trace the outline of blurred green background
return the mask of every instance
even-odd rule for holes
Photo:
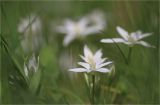
[[[1,11],[0,15],[1,21],[1,41],[1,78],[0,85],[1,103],[6,104],[90,104],[89,96],[83,73],[74,73],[68,72],[69,67],[67,65],[73,67],[77,66],[76,62],[80,60],[79,54],[83,54],[83,46],[86,44],[95,51],[102,48],[104,58],[107,57],[114,61],[115,67],[115,71],[112,75],[104,74],[100,74],[100,81],[96,89],[96,104],[156,104],[160,103],[159,66],[159,8],[159,4],[158,0],[152,1],[100,1],[96,0],[92,1],[77,1],[72,0],[73,1],[13,1],[15,2],[7,1],[0,1]],[[20,44],[21,42],[21,34],[16,30],[21,19],[33,13],[37,14],[40,18],[42,22],[42,29],[43,43],[40,48],[36,53],[40,60],[40,67],[39,71],[30,85],[26,81],[23,70],[23,66],[25,59],[32,55],[29,53],[25,53],[22,49]],[[58,34],[53,27],[66,18],[76,19],[89,13],[96,9],[102,10],[106,16],[107,26],[104,31],[104,34],[89,36],[84,39],[80,40],[77,39],[72,42],[67,47],[63,47],[63,42],[64,35]],[[130,65],[126,65],[120,52],[114,44],[99,43],[102,38],[110,38],[119,37],[119,36],[116,30],[116,26],[121,26],[130,32],[133,32],[137,30],[141,30],[144,32],[153,32],[152,36],[145,39],[144,40],[157,47],[155,48],[148,48],[138,45],[133,47],[133,51],[131,57],[131,61]],[[119,44],[125,54],[127,55],[128,51],[127,45]]]

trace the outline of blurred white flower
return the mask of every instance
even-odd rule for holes
[[[108,58],[102,58],[102,54],[101,50],[99,50],[94,54],[92,53],[90,49],[86,46],[84,48],[84,56],[79,56],[85,61],[83,62],[78,62],[79,65],[83,67],[84,68],[79,68],[69,69],[69,71],[78,72],[101,72],[106,73],[111,71],[111,69],[109,68],[104,67],[106,66],[108,66],[113,63],[111,61],[107,61],[106,63],[106,59]]]
[[[33,54],[31,58],[29,60],[27,64],[25,62],[24,65],[24,71],[26,76],[28,77],[29,76],[29,72],[33,73],[37,72],[37,71],[39,68],[39,57],[36,59],[35,55]]]
[[[96,10],[94,11],[90,14],[87,16],[89,21],[89,24],[93,25],[91,26],[93,27],[88,27],[88,33],[91,33],[89,34],[94,33],[92,34],[96,33],[99,33],[99,31],[104,29],[106,26],[106,21],[105,16],[103,12],[99,10]]]
[[[75,67],[77,62],[75,61],[77,61],[76,56],[75,58],[73,54],[68,52],[69,51],[64,51],[60,54],[59,61],[59,66],[62,74],[65,76],[68,75],[66,76],[70,78],[70,80],[75,80],[76,79],[78,75],[77,75],[74,73],[68,72],[68,69],[71,68]]]
[[[101,11],[94,11],[94,12],[88,15],[83,17],[79,20],[77,21],[73,21],[69,19],[65,20],[63,25],[62,26],[58,26],[56,29],[57,31],[61,33],[66,34],[65,38],[64,39],[64,43],[63,41],[64,46],[66,46],[70,43],[75,39],[81,37],[85,37],[91,34],[95,34],[100,32],[99,31],[104,29],[106,24],[105,20],[104,15]]]
[[[101,42],[106,43],[114,43],[114,42],[118,43],[122,43],[126,44],[130,46],[132,46],[136,44],[137,44],[147,47],[155,47],[146,42],[141,40],[142,39],[151,35],[153,34],[151,33],[144,33],[143,35],[141,31],[139,31],[133,32],[129,34],[129,33],[122,28],[118,26],[117,29],[118,33],[120,34],[122,38],[118,38],[106,39],[102,39]]]
[[[27,52],[34,52],[39,49],[42,42],[42,31],[41,33],[42,26],[40,18],[35,15],[36,14],[30,14],[32,15],[28,16],[20,21],[19,25],[18,26],[18,32],[20,32],[23,36],[22,35],[21,45],[24,51]]]
[[[76,60],[73,56],[72,58],[73,54],[71,57],[71,54],[67,53],[69,52],[63,51],[60,55],[59,60],[59,64],[61,69],[63,70],[67,70],[72,67],[76,65],[75,61],[76,63]]]

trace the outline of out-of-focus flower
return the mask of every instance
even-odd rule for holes
[[[59,64],[61,69],[66,70],[67,70],[72,67],[76,65],[76,63],[74,62],[76,62],[75,58],[71,56],[68,52],[62,52],[60,55],[59,60]]]
[[[99,33],[100,30],[104,30],[104,29],[106,26],[106,21],[105,16],[103,12],[99,10],[96,10],[94,11],[90,14],[87,16],[89,21],[89,24],[93,24],[92,27],[88,28],[88,33],[91,33],[89,34],[94,33],[92,34],[96,33]]]
[[[29,73],[33,73],[37,72],[37,71],[39,68],[39,57],[36,59],[35,55],[33,54],[31,58],[29,59],[28,63],[24,63],[24,71],[26,76],[28,77],[29,75]]]
[[[114,42],[118,43],[122,43],[126,44],[130,46],[135,46],[133,45],[137,44],[147,47],[155,47],[146,42],[141,40],[142,39],[151,35],[153,34],[151,33],[144,33],[143,35],[141,31],[139,31],[133,32],[129,34],[127,31],[122,28],[118,26],[117,29],[118,33],[120,34],[122,38],[118,38],[106,39],[102,39],[101,42],[106,43],[114,43]]]
[[[42,26],[40,18],[34,14],[30,14],[32,15],[28,16],[20,21],[19,25],[18,26],[18,32],[20,32],[23,36],[22,35],[21,45],[24,51],[28,53],[29,52],[33,52],[37,51],[40,47],[42,43],[42,31],[41,33]]]
[[[106,24],[105,17],[104,19],[104,14],[100,11],[94,11],[94,12],[81,18],[81,19],[77,21],[73,21],[69,19],[67,19],[65,20],[63,25],[56,28],[58,32],[65,34],[66,34],[65,38],[64,39],[64,43],[63,41],[64,46],[66,46],[70,43],[75,39],[81,37],[85,37],[89,35],[99,33],[99,31],[104,29]]]
[[[85,61],[83,62],[78,62],[79,65],[83,67],[84,68],[79,68],[69,69],[69,71],[78,72],[99,72],[106,73],[111,71],[111,69],[109,68],[104,67],[106,66],[110,66],[108,65],[112,64],[112,61],[107,61],[106,63],[107,58],[102,58],[102,54],[101,50],[99,50],[94,54],[92,53],[90,49],[86,46],[84,48],[84,56],[79,56]]]
[[[78,76],[74,74],[76,73],[68,72],[69,67],[70,68],[71,68],[75,67],[77,62],[75,61],[77,61],[76,56],[75,58],[73,54],[68,52],[69,51],[65,51],[61,53],[59,59],[59,66],[62,74],[65,76],[67,75],[67,78],[68,76],[71,80],[75,80],[77,77]]]

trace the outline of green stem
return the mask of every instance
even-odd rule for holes
[[[91,102],[92,100],[92,105],[96,104],[95,103],[95,98],[94,100],[95,94],[95,75],[92,75],[92,98]]]
[[[117,43],[112,39],[114,43],[119,50],[124,60],[127,65],[129,64],[127,59],[125,55]]]
[[[114,43],[120,52],[123,58],[125,63],[128,65],[129,64],[128,61],[127,57],[125,55],[118,44],[112,39],[111,39]],[[106,34],[101,30],[99,31],[103,34]]]
[[[132,54],[132,47],[129,47],[129,52],[128,52],[128,56],[126,57],[125,55],[117,43],[113,39],[112,40],[120,52],[122,56],[123,57],[126,64],[129,66],[131,60],[131,54]],[[132,82],[134,86],[137,90],[138,95],[140,95],[140,91],[137,85],[135,84],[135,82]],[[133,80],[136,80],[136,78],[135,76],[131,70],[128,70],[130,72],[130,74]],[[100,30],[101,33],[106,34],[103,31]],[[127,58],[128,57],[128,58]],[[139,101],[139,100],[138,101]]]
[[[130,64],[131,60],[132,48],[133,47],[129,47],[128,60],[128,64]]]

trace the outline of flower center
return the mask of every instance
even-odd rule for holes
[[[128,38],[128,42],[135,43],[136,41],[133,37],[129,36]]]
[[[96,64],[94,59],[93,56],[90,55],[88,58],[88,63],[89,63],[91,68],[89,69],[94,70],[96,69]]]
[[[78,23],[75,23],[74,26],[75,33],[78,35],[80,35],[80,27]]]

